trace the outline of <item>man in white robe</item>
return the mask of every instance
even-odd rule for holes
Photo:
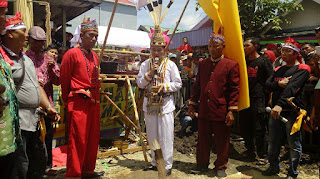
[[[137,84],[139,88],[146,89],[145,92],[143,107],[149,144],[151,145],[155,139],[159,142],[163,154],[167,176],[171,174],[173,159],[174,124],[174,117],[173,112],[175,108],[173,93],[179,90],[182,86],[182,84],[178,68],[175,63],[165,56],[165,44],[163,36],[160,30],[152,36],[151,43],[151,58],[142,63],[140,69],[137,79]],[[156,164],[154,151],[152,151],[152,160],[151,165],[144,170],[156,170]]]

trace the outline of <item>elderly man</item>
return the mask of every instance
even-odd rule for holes
[[[197,106],[199,108],[198,125],[198,135],[197,154],[196,158],[197,162],[197,167],[191,171],[194,173],[198,173],[206,171],[208,169],[211,145],[212,141],[212,134],[214,134],[215,145],[217,149],[217,158],[214,163],[215,167],[214,169],[217,173],[218,177],[225,177],[226,175],[225,171],[228,159],[230,128],[234,120],[233,112],[238,109],[239,86],[240,76],[238,63],[237,63],[223,56],[223,50],[225,47],[225,43],[224,36],[217,33],[210,34],[210,39],[208,47],[210,56],[199,63],[197,76],[192,88],[191,98],[189,104],[189,114],[193,119],[195,116],[195,110]]]
[[[10,65],[4,61],[3,57],[4,51],[0,49],[0,64],[2,68],[0,75],[0,87],[1,91],[0,106],[0,126],[1,130],[0,137],[0,169],[1,177],[6,178],[12,178],[14,173],[12,169],[15,165],[14,160],[14,152],[17,148],[22,146],[22,142],[20,133],[20,129],[18,111],[18,102],[13,79],[10,67]],[[7,0],[0,0],[0,33],[4,29],[5,21],[5,15],[7,8]],[[9,103],[7,105],[5,99],[7,99]]]
[[[69,135],[68,139],[67,164],[67,168],[66,177],[97,177],[102,176],[105,172],[94,172],[98,148],[100,133],[100,95],[99,91],[100,87],[100,82],[98,78],[98,56],[92,49],[97,42],[98,34],[98,27],[95,20],[91,21],[89,19],[81,24],[81,32],[80,36],[82,41],[79,47],[72,48],[64,55],[61,67],[61,78],[62,98],[68,109],[68,129]]]
[[[44,174],[46,158],[45,157],[45,148],[39,138],[40,134],[39,127],[39,118],[37,108],[40,106],[47,111],[48,114],[53,114],[53,121],[58,121],[60,117],[54,108],[50,106],[50,103],[43,89],[39,86],[34,65],[30,58],[25,55],[23,55],[21,49],[26,46],[27,42],[26,27],[21,20],[20,12],[18,12],[15,17],[7,20],[5,29],[2,31],[3,37],[2,39],[3,43],[2,47],[5,53],[3,55],[5,60],[13,65],[11,67],[15,84],[17,89],[17,96],[19,103],[19,113],[21,129],[21,133],[23,141],[23,147],[18,148],[15,154],[16,156],[17,177],[22,178],[41,178]]]
[[[165,43],[164,38],[159,26],[156,26],[155,31],[151,39],[151,58],[142,63],[137,79],[137,84],[140,88],[145,89],[145,96],[143,104],[143,108],[146,124],[148,140],[151,145],[156,140],[159,142],[163,155],[165,163],[166,175],[170,176],[173,162],[173,152],[174,130],[174,118],[173,111],[175,110],[175,106],[173,96],[173,92],[177,91],[181,88],[182,84],[178,69],[175,63],[168,58],[165,57]],[[144,170],[155,170],[156,168],[155,154],[152,150],[152,159],[151,165]]]
[[[54,107],[53,98],[53,85],[60,85],[59,79],[60,71],[59,67],[53,58],[47,55],[43,50],[45,44],[46,38],[46,33],[41,27],[35,26],[31,28],[30,27],[29,32],[28,31],[30,47],[25,53],[33,62],[36,69],[38,81],[41,86],[45,91],[49,99],[51,107]],[[45,141],[48,155],[47,166],[48,169],[52,167],[52,143],[53,135],[54,131],[51,119],[45,117],[46,133]]]
[[[298,131],[292,134],[291,131],[293,125],[298,115],[294,110],[287,102],[287,98],[294,97],[296,98],[292,101],[300,108],[304,108],[303,92],[302,90],[309,77],[310,71],[310,67],[304,64],[300,64],[298,60],[300,51],[299,44],[292,39],[288,38],[281,50],[281,57],[286,63],[286,65],[276,68],[273,73],[267,81],[266,86],[269,91],[272,92],[272,107],[271,116],[273,117],[269,122],[269,139],[268,158],[270,165],[268,169],[261,174],[268,176],[279,174],[279,159],[280,149],[284,135],[282,135],[284,130],[286,132],[287,140],[290,147],[289,169],[288,170],[287,179],[297,178],[298,173],[297,168],[301,157],[302,147],[302,140],[301,131]],[[281,122],[280,115],[289,121],[285,123]]]

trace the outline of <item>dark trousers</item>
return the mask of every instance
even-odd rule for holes
[[[8,179],[13,177],[14,173],[14,168],[13,168],[15,163],[14,162],[14,153],[11,153],[5,156],[0,157],[0,178]]]
[[[45,117],[45,121],[46,131],[45,141],[47,152],[48,157],[47,162],[47,168],[51,168],[52,166],[52,143],[54,131],[53,125],[51,123],[52,119]]]
[[[25,178],[32,179],[36,179],[43,178],[46,166],[46,150],[44,144],[40,141],[39,136],[39,131],[33,132],[21,130],[21,132],[23,143],[23,147],[18,148],[15,153],[15,163],[16,161],[15,171],[16,175],[15,178],[23,179]]]
[[[262,158],[266,157],[268,148],[267,144],[268,132],[267,134],[268,124],[268,117],[264,111],[264,99],[259,100],[261,101],[257,100],[253,101],[254,100],[250,100],[251,104],[251,107],[244,110],[240,111],[239,115],[240,119],[239,121],[240,125],[240,129],[241,135],[244,139],[245,143],[245,146],[248,151],[248,153],[250,153],[254,154],[255,148],[256,145],[256,150],[259,157]]]
[[[217,154],[217,158],[215,162],[214,161],[215,169],[218,170],[225,170],[228,160],[229,145],[230,139],[229,141],[230,133],[230,127],[227,126],[224,121],[211,121],[204,119],[199,119],[198,122],[198,132],[197,155],[196,154],[197,165],[198,165],[202,167],[208,167],[209,163],[212,140],[212,134],[214,134],[214,140],[216,148]]]
[[[279,156],[282,143],[284,135],[283,134],[284,130],[286,133],[287,141],[290,147],[290,152],[289,165],[288,174],[295,177],[299,174],[297,168],[299,163],[301,159],[302,147],[302,135],[300,130],[292,135],[290,135],[292,127],[297,117],[298,116],[296,112],[292,111],[285,111],[280,113],[282,114],[281,115],[289,121],[286,123],[281,122],[279,119],[276,120],[272,118],[269,122],[269,139],[270,137],[268,152],[268,157],[270,164],[270,166],[275,167],[280,167],[279,162]]]

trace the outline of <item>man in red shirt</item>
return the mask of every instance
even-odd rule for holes
[[[207,58],[200,62],[198,68],[198,72],[192,90],[188,113],[190,117],[194,118],[195,114],[195,108],[199,106],[198,128],[197,161],[197,167],[192,171],[195,173],[203,172],[208,169],[211,145],[212,141],[212,134],[214,134],[214,138],[217,150],[217,158],[214,163],[215,167],[214,169],[217,173],[218,177],[227,177],[225,172],[228,159],[230,128],[234,120],[233,111],[238,110],[238,101],[240,86],[239,87],[240,76],[238,63],[223,56],[223,50],[225,46],[224,36],[220,34],[214,33],[211,36],[208,47],[211,58]]]
[[[105,172],[94,172],[98,148],[100,132],[100,98],[99,94],[100,84],[98,77],[98,56],[92,49],[97,42],[98,34],[98,27],[95,20],[91,21],[89,19],[81,24],[81,32],[80,36],[82,41],[80,45],[68,51],[64,56],[61,66],[60,79],[62,91],[62,97],[68,109],[68,130],[69,134],[68,138],[67,167],[66,177],[79,177],[83,176],[90,177],[97,177],[102,176]]]
[[[183,37],[183,45],[180,46],[177,50],[177,51],[182,52],[183,50],[188,52],[187,53],[187,54],[192,52],[192,49],[188,42],[188,41],[187,37]]]

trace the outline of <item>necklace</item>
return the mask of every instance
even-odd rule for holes
[[[212,58],[211,56],[211,61],[216,63],[217,62],[224,58],[224,55],[221,56],[217,58]]]
[[[91,79],[92,81],[90,74],[90,72],[88,62],[89,61],[86,56],[84,50],[80,47],[81,50],[85,60],[87,69],[87,72],[90,82],[92,82]],[[92,57],[94,64],[94,70],[95,74],[94,75],[92,71],[92,75],[93,77],[96,73],[97,75],[97,68],[94,57],[92,52],[91,51],[89,52]],[[98,82],[98,78],[96,76],[95,82]]]

